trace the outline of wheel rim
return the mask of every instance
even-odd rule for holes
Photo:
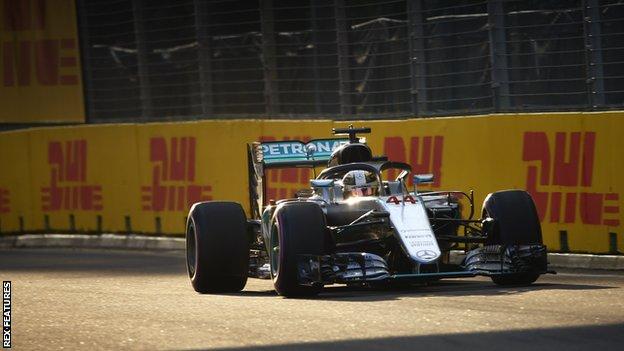
[[[187,266],[188,272],[190,277],[193,277],[195,273],[196,259],[196,251],[195,232],[195,228],[193,223],[191,219],[188,224],[186,239],[186,248]]]
[[[270,242],[270,259],[271,273],[273,277],[277,276],[279,268],[279,257],[280,247],[278,227],[277,222],[272,227],[271,231]]]

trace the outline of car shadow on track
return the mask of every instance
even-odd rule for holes
[[[245,351],[253,350],[266,351],[275,351],[298,350],[302,351],[331,350],[375,350],[379,351],[392,350],[450,350],[454,349],[469,350],[499,350],[503,348],[508,351],[513,350],[573,350],[595,349],[610,350],[620,349],[624,341],[624,322],[614,324],[532,329],[511,330],[488,332],[456,333],[378,338],[365,338],[349,340],[335,340],[323,342],[297,343],[277,345],[240,347],[217,349],[212,350]]]
[[[534,291],[549,290],[585,290],[614,289],[619,287],[614,286],[546,282],[533,284],[529,286],[511,287],[500,287],[487,280],[472,281],[466,280],[448,280],[428,284],[414,285],[407,287],[367,287],[331,286],[325,288],[318,296],[297,298],[303,299],[337,301],[364,302],[395,300],[406,297],[422,297],[483,296],[495,296],[521,294]],[[277,297],[276,291],[270,290],[246,290],[239,293],[232,293],[226,295],[249,297]]]
[[[240,291],[242,292],[223,294],[226,295],[233,296],[254,297],[274,297],[278,296],[277,292],[274,290],[266,290],[258,291],[246,290]]]
[[[445,282],[434,285],[424,286],[414,286],[409,288],[399,289],[355,289],[347,287],[328,288],[317,298],[321,299],[340,301],[375,301],[390,300],[408,296],[415,297],[422,297],[483,296],[495,296],[521,294],[534,291],[547,290],[586,290],[607,289],[618,288],[609,286],[599,285],[556,283],[537,283],[530,286],[514,287],[502,287],[494,285],[489,282]]]

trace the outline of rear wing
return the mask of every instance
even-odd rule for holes
[[[265,192],[264,179],[264,169],[270,169],[326,166],[333,151],[345,144],[349,143],[349,139],[343,138],[336,139],[315,139],[308,142],[304,142],[297,140],[257,142],[248,145],[248,158],[249,186],[251,214],[254,218],[259,219],[261,214]]]
[[[264,168],[312,167],[327,164],[333,151],[342,145],[349,143],[349,139],[315,139],[306,143],[297,140],[283,141],[272,141],[259,143],[255,150],[256,154],[261,156],[263,162]]]

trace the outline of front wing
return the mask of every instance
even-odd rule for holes
[[[547,251],[545,245],[515,245],[511,246],[487,245],[468,252],[462,264],[451,266],[455,269],[448,269],[448,265],[443,265],[436,263],[423,266],[416,264],[414,272],[404,273],[392,272],[382,257],[369,253],[357,252],[341,253],[320,256],[310,255],[300,255],[298,265],[299,283],[304,285],[323,284],[370,284],[397,281],[418,282],[436,280],[442,278],[471,277],[478,276],[512,275],[520,273],[536,273],[540,274],[551,273],[547,268]]]

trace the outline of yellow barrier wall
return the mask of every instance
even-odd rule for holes
[[[246,156],[246,143],[256,140],[330,138],[330,128],[344,126],[350,122],[310,121],[228,120],[179,123],[106,125],[50,128],[0,133],[0,232],[69,231],[136,232],[182,234],[189,203],[204,200],[234,200],[248,206]],[[478,214],[485,194],[496,190],[516,188],[529,190],[535,199],[542,222],[545,242],[553,250],[560,250],[560,231],[566,231],[570,250],[580,252],[609,252],[609,233],[616,233],[620,252],[624,250],[621,230],[624,217],[621,210],[624,164],[620,160],[624,145],[624,117],[622,112],[604,113],[571,113],[485,116],[387,121],[357,121],[353,124],[372,126],[373,134],[367,136],[368,142],[377,154],[387,154],[390,159],[409,162],[417,173],[435,173],[436,181],[428,189],[475,190]],[[290,197],[298,189],[307,187],[312,174],[311,170],[295,169],[268,172],[269,198]]]
[[[474,189],[478,203],[477,210],[481,211],[481,202],[487,193],[504,189],[526,189],[532,194],[540,214],[545,244],[556,251],[560,249],[560,231],[566,231],[570,249],[576,251],[609,252],[609,233],[617,233],[619,252],[624,251],[622,228],[624,221],[622,206],[624,187],[622,153],[624,149],[624,140],[620,137],[624,131],[624,116],[620,113],[597,113],[587,114],[571,113],[569,114],[514,115],[468,118],[452,118],[368,123],[375,133],[368,139],[373,150],[382,150],[393,159],[408,161],[417,172],[437,174],[438,182],[430,189]]]
[[[0,122],[5,123],[79,122],[84,122],[83,97],[78,40],[75,0],[10,0],[4,1],[0,8],[0,107]]]

